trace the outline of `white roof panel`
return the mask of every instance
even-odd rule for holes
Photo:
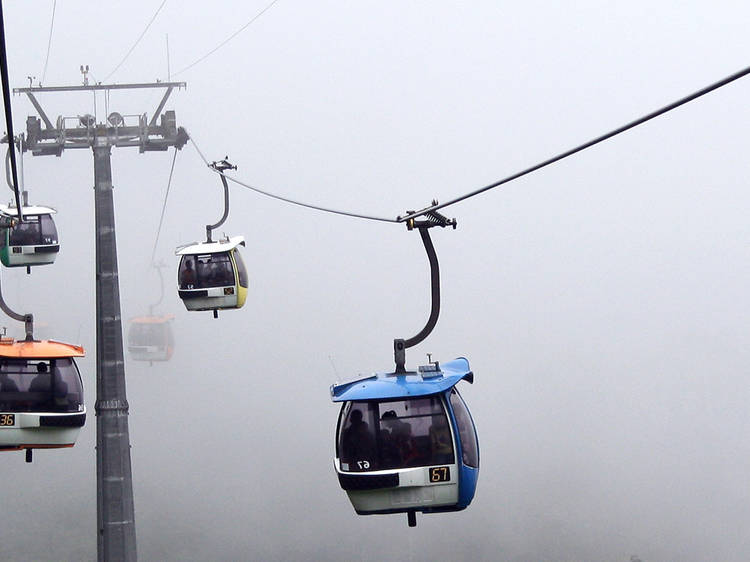
[[[217,241],[209,242],[192,243],[184,246],[178,247],[175,252],[176,255],[204,254],[230,251],[240,245],[245,245],[244,236],[236,236]]]
[[[22,206],[22,212],[24,216],[28,215],[32,215],[53,214],[57,212],[55,209],[43,206]],[[0,213],[11,216],[16,217],[18,216],[17,206],[9,205],[0,205]]]

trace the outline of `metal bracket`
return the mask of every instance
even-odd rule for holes
[[[151,121],[149,123],[149,127],[152,127],[156,125],[156,121],[168,99],[173,90],[174,86],[169,86],[157,108],[153,114]]]
[[[429,228],[435,226],[445,227],[451,225],[455,231],[457,226],[457,222],[455,218],[449,219],[437,211],[429,210],[433,207],[439,204],[437,200],[433,200],[431,205],[419,211],[407,211],[405,215],[410,216],[414,215],[413,217],[406,220],[407,229],[412,230],[416,228],[424,227]],[[396,221],[403,222],[402,218],[399,214]],[[424,220],[415,220],[419,216],[423,216]]]
[[[396,366],[395,373],[400,374],[405,373],[405,347],[403,339],[394,339],[394,355]]]

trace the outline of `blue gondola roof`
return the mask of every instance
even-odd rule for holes
[[[377,400],[430,395],[446,391],[456,385],[459,381],[464,380],[473,383],[473,373],[470,369],[468,360],[464,358],[458,358],[440,365],[440,371],[408,372],[404,374],[384,373],[376,373],[370,376],[331,386],[330,392],[333,402],[337,402],[357,400]]]

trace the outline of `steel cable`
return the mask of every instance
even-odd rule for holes
[[[454,204],[514,180],[561,160],[653,119],[745,76],[750,73],[750,66],[721,80],[637,119],[576,147],[489,185],[483,187],[442,204],[436,204],[420,211],[410,213],[402,217],[398,217],[398,221],[402,222],[422,215],[430,211],[435,211]]]
[[[41,86],[45,81],[49,58],[50,54],[51,44],[53,33],[55,16],[56,6],[56,0],[53,0],[52,15],[49,34],[47,49],[43,71],[42,76],[40,82]]]
[[[19,220],[23,221],[19,191],[18,177],[15,152],[15,141],[13,133],[12,111],[10,99],[10,91],[7,58],[7,54],[2,3],[0,0],[0,69],[4,107],[7,129],[7,139],[9,146],[12,178],[16,200]]]
[[[103,81],[106,82],[122,65],[128,58],[135,48],[139,43],[155,20],[157,16],[165,4],[167,0],[163,0],[144,29],[130,49],[123,58],[117,66],[105,77]]]
[[[198,64],[210,56],[242,32],[259,18],[275,4],[279,1],[278,0],[274,0],[270,3],[239,29],[206,54],[180,70],[172,74],[171,76],[175,76],[184,72]]]
[[[419,211],[412,211],[403,216],[398,216],[394,219],[378,217],[344,211],[335,210],[290,199],[262,190],[216,170],[212,170],[223,175],[229,180],[259,193],[288,203],[326,212],[376,221],[401,223],[409,220],[452,205],[492,189],[508,183],[566,158],[638,126],[718,89],[750,74],[750,67],[745,68],[701,89],[606,133],[575,147],[498,181],[470,192],[441,204],[435,204]],[[193,139],[188,135],[194,146],[206,165],[211,166]]]
[[[302,202],[271,193],[254,186],[248,184],[221,171],[212,168],[209,162],[200,149],[192,136],[188,133],[190,140],[203,161],[212,171],[223,176],[228,180],[265,196],[292,204],[324,212],[368,220],[395,223],[400,222],[396,219],[379,217],[353,212],[337,210],[316,205]]]
[[[169,194],[177,155],[177,148],[175,147],[168,180],[168,183],[165,195],[162,209],[151,257],[150,265],[153,266],[161,229],[162,227]]]

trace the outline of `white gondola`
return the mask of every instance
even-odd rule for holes
[[[246,269],[239,252],[239,245],[245,246],[244,236],[237,236],[213,242],[194,243],[177,249],[175,253],[181,257],[178,274],[178,293],[188,311],[200,311],[241,308],[246,300],[248,288],[248,278]]]
[[[22,206],[23,221],[8,229],[5,229],[0,237],[0,259],[5,267],[28,267],[54,263],[56,257],[59,251],[59,244],[57,231],[52,215],[56,213],[55,209],[42,206]],[[18,209],[11,205],[0,205],[0,214],[18,220]]]

